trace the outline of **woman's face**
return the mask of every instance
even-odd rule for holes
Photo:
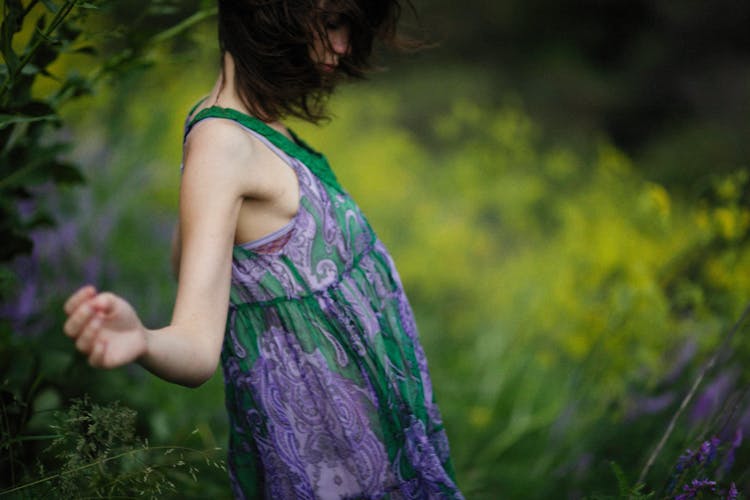
[[[318,65],[322,72],[327,73],[333,73],[336,69],[339,63],[340,58],[348,54],[350,47],[350,29],[348,24],[340,14],[325,14],[322,20],[322,29],[315,38],[310,48],[310,56],[313,62]]]

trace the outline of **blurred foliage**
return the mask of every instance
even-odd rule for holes
[[[44,141],[42,135],[50,123],[60,126],[57,109],[62,101],[82,94],[87,91],[88,82],[73,76],[58,82],[57,92],[43,99],[32,97],[31,86],[38,77],[51,76],[47,68],[62,52],[85,52],[91,49],[77,42],[81,31],[79,25],[86,8],[82,6],[83,2],[69,1],[57,7],[51,2],[45,7],[50,13],[35,13],[36,20],[31,20],[35,1],[26,6],[17,0],[3,2],[3,21],[0,27],[1,49],[4,60],[0,90],[0,194],[0,218],[2,222],[0,237],[4,242],[0,259],[5,263],[20,253],[29,253],[32,244],[27,235],[31,228],[50,222],[50,215],[36,211],[23,218],[19,201],[33,198],[29,188],[47,182],[59,183],[81,181],[80,172],[73,166],[58,159],[66,143]],[[14,40],[25,24],[27,40],[20,50],[14,47]],[[2,288],[0,296],[7,296],[7,287]]]
[[[613,2],[554,5],[538,0],[532,2],[470,3],[435,2],[421,11],[423,22],[442,35],[443,47],[416,56],[364,86],[345,88],[330,101],[334,119],[323,128],[291,123],[301,136],[328,156],[343,185],[353,194],[394,256],[417,315],[437,395],[450,437],[459,482],[468,499],[665,497],[682,455],[714,437],[733,444],[738,428],[750,433],[748,345],[744,326],[691,403],[642,486],[633,483],[695,377],[750,297],[750,182],[742,123],[726,134],[748,94],[739,82],[724,93],[698,92],[689,106],[677,109],[669,99],[684,100],[682,85],[691,71],[668,72],[682,44],[706,55],[725,37],[733,44],[722,59],[741,73],[746,35],[733,27],[747,14],[744,5],[716,13],[715,34],[699,30],[704,7],[694,2],[671,8],[663,2],[622,6]],[[47,471],[62,464],[42,452],[52,440],[11,441],[47,435],[70,399],[87,392],[97,402],[119,401],[137,411],[132,436],[147,436],[156,447],[187,441],[197,427],[195,449],[223,448],[227,432],[220,373],[198,390],[179,389],[134,367],[105,373],[89,369],[61,333],[59,307],[64,296],[84,281],[118,291],[136,306],[148,326],[168,322],[175,290],[168,261],[170,235],[176,218],[182,126],[188,107],[209,90],[216,73],[215,33],[207,19],[209,3],[197,2],[106,2],[87,26],[103,56],[128,53],[126,69],[92,94],[55,109],[66,127],[48,136],[74,146],[64,158],[79,165],[88,182],[83,188],[41,187],[35,208],[53,214],[58,226],[33,229],[34,254],[12,264],[19,277],[2,310],[9,328],[0,342],[5,388],[16,394],[3,411],[26,424],[3,435],[1,463],[18,465],[7,487],[39,476],[33,457],[47,457]],[[196,484],[178,486],[178,496],[229,497],[228,482],[222,470],[203,468]],[[733,463],[718,480],[748,492],[748,446],[732,447]],[[53,62],[54,75],[80,68],[96,72],[96,60],[65,55]],[[714,97],[739,107],[706,119]],[[33,95],[55,95],[45,78],[31,86]],[[678,478],[684,484],[703,478],[695,467]],[[713,64],[708,57],[697,57],[696,74]],[[119,19],[135,22],[131,38]]]
[[[50,465],[52,458],[38,453],[52,437],[47,431],[50,421],[48,412],[67,404],[68,399],[87,392],[98,395],[106,390],[81,369],[86,361],[75,356],[69,341],[61,334],[62,320],[60,309],[63,297],[83,280],[67,267],[79,261],[85,248],[74,226],[63,224],[58,230],[68,238],[45,240],[39,236],[49,232],[59,220],[62,207],[55,202],[68,203],[58,196],[64,185],[83,181],[81,170],[70,151],[77,141],[63,125],[62,109],[92,93],[102,80],[122,78],[146,66],[154,46],[177,37],[190,27],[212,13],[212,9],[200,11],[168,29],[157,23],[149,30],[135,25],[146,37],[101,52],[102,36],[83,26],[105,24],[107,2],[74,0],[61,1],[10,0],[3,2],[3,21],[0,27],[0,50],[4,58],[0,69],[0,296],[0,470],[0,491],[34,478],[36,466]],[[89,253],[83,263],[86,275],[101,272],[101,260]],[[161,13],[168,2],[154,2],[143,11],[142,20]],[[78,261],[60,254],[62,242],[73,248]],[[106,475],[99,466],[90,470]],[[93,243],[102,242],[98,235],[93,235]],[[118,35],[109,32],[108,38],[113,41]],[[127,38],[128,30],[121,30],[120,36]]]
[[[624,2],[613,0],[580,0],[561,2],[546,0],[507,0],[502,2],[431,0],[415,0],[421,24],[439,47],[422,55],[416,62],[418,71],[434,67],[457,66],[468,72],[482,67],[497,91],[490,97],[502,99],[509,91],[522,96],[532,116],[558,135],[585,142],[589,133],[605,132],[619,148],[638,159],[636,166],[647,178],[688,190],[701,187],[705,173],[729,173],[739,165],[750,166],[750,123],[747,119],[750,108],[750,3],[734,0],[702,1],[639,0]],[[415,66],[414,59],[401,60],[404,65]],[[442,85],[438,79],[431,84],[436,90]]]
[[[354,194],[393,253],[419,320],[452,442],[457,469],[470,499],[503,491],[508,498],[552,498],[556,489],[592,491],[610,482],[606,458],[622,463],[633,475],[646,450],[629,448],[631,438],[640,433],[639,442],[653,442],[661,429],[652,422],[633,424],[634,393],[655,390],[676,366],[667,354],[694,338],[705,354],[743,308],[750,292],[746,282],[748,259],[746,212],[740,199],[748,189],[745,171],[715,179],[700,200],[688,205],[663,186],[643,179],[627,158],[604,141],[578,154],[562,145],[544,147],[540,132],[516,104],[493,110],[462,99],[432,121],[432,151],[405,129],[393,125],[408,107],[394,92],[351,92],[335,99],[336,119],[322,131],[300,125],[303,135],[328,154],[343,183]],[[737,359],[747,359],[746,347],[738,346]],[[531,481],[533,477],[555,478],[548,481]]]

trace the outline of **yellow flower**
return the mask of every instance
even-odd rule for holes
[[[733,211],[727,208],[722,207],[714,210],[714,218],[720,235],[726,239],[730,240],[735,239],[738,235],[738,222]]]
[[[650,183],[647,190],[647,195],[653,205],[656,209],[660,216],[665,217],[669,215],[671,206],[669,194],[662,186],[658,184]]]

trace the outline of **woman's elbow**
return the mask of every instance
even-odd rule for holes
[[[197,388],[203,385],[213,377],[217,368],[218,362],[216,362],[193,372],[190,377],[180,382],[180,385],[190,388]]]
[[[191,360],[185,360],[185,367],[178,380],[172,380],[178,384],[190,388],[197,388],[201,386],[211,379],[216,372],[220,359],[221,348],[217,348],[213,345],[207,345],[204,339],[200,339],[203,341],[194,343],[195,350]]]

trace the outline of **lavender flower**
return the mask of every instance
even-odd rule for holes
[[[643,415],[653,415],[661,412],[670,406],[675,401],[675,394],[671,391],[655,396],[642,397],[635,399],[629,406],[626,413],[626,419],[633,420]]]
[[[719,446],[721,442],[718,437],[714,436],[709,440],[703,442],[696,452],[688,449],[680,456],[675,467],[678,473],[693,465],[706,465],[711,463],[715,458],[717,454]]]
[[[698,464],[709,464],[713,461],[716,456],[718,448],[721,443],[717,436],[713,436],[709,441],[705,441],[701,446],[698,451],[696,459]]]
[[[689,484],[683,485],[683,492],[675,496],[673,500],[686,500],[694,498],[701,492],[707,491],[710,492],[716,492],[716,483],[717,482],[705,479],[695,479]]]
[[[667,495],[675,494],[674,500],[685,500],[711,493],[722,496],[726,490],[729,499],[736,499],[738,492],[733,482],[729,490],[718,489],[716,480],[710,480],[706,477],[713,473],[717,474],[714,479],[721,480],[734,462],[734,450],[740,446],[743,436],[741,428],[736,431],[732,440],[726,442],[722,447],[722,442],[716,435],[705,441],[694,451],[688,448],[678,459],[666,489]],[[702,479],[694,479],[688,483],[689,479],[698,476]],[[682,490],[678,489],[681,484]]]
[[[726,500],[736,500],[738,497],[738,491],[734,482],[732,482],[728,491],[727,494]]]
[[[715,413],[719,407],[720,403],[725,400],[734,385],[736,378],[736,372],[731,370],[728,372],[722,373],[715,378],[705,389],[702,394],[698,397],[691,411],[690,418],[694,423],[705,420]]]
[[[734,463],[735,457],[735,450],[741,445],[743,437],[743,432],[740,426],[736,431],[729,450],[727,452],[723,463],[720,469],[722,473],[726,474]]]

